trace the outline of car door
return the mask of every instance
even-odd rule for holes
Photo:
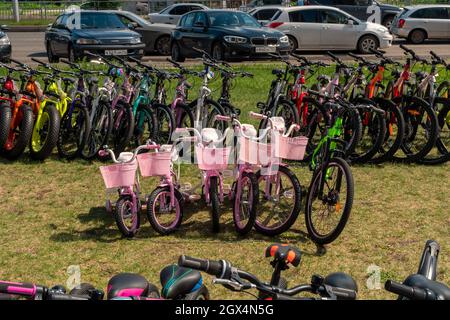
[[[189,5],[177,5],[171,10],[169,12],[165,17],[164,19],[164,23],[173,24],[177,24],[181,16],[191,11],[191,6]]]
[[[209,25],[208,22],[207,15],[203,12],[195,12],[195,15],[192,30],[192,36],[191,40],[192,46],[209,52],[212,45],[210,42],[209,35],[207,31]]]
[[[319,41],[322,28],[318,20],[318,9],[310,9],[305,7],[300,10],[290,11],[288,15],[289,17],[289,22],[285,22],[277,29],[287,34],[293,35],[296,39],[298,43],[298,48],[302,50],[310,49],[319,49],[320,47]]]
[[[358,34],[356,25],[349,24],[348,22],[350,17],[343,13],[336,10],[328,9],[320,10],[322,26],[320,41],[320,45],[322,49],[346,49],[355,48],[357,40]]]
[[[72,20],[76,18],[72,15],[68,16],[69,15],[63,15],[61,21],[57,26],[57,32],[55,36],[55,40],[54,53],[59,55],[68,56],[68,51],[69,43],[71,43],[71,28],[77,25]]]
[[[411,14],[408,20],[408,24],[412,26],[415,29],[420,28],[426,30],[429,38],[445,38],[447,34],[448,30],[448,11],[443,7],[432,7],[420,9]]]
[[[183,16],[177,29],[179,31],[180,37],[178,40],[178,43],[182,52],[184,56],[192,55],[193,53],[192,47],[194,46],[193,24],[196,13],[192,12]]]

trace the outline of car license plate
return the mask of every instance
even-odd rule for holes
[[[109,56],[114,55],[119,55],[117,56],[123,55],[127,55],[127,50],[125,49],[123,50],[105,50],[105,55]]]
[[[276,51],[276,47],[270,46],[259,46],[255,47],[255,52],[258,53],[275,53]]]

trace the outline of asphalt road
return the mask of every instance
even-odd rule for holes
[[[31,57],[46,60],[46,55],[44,43],[44,32],[9,32],[8,34],[12,43],[13,58],[32,65]],[[432,50],[438,54],[446,58],[450,58],[450,42],[443,42],[432,41],[419,45],[408,45],[411,49],[415,50],[417,54],[425,57],[429,55],[429,51]],[[403,51],[399,48],[399,44],[403,42],[403,40],[397,40],[393,46],[385,50],[388,56],[398,59],[403,58]],[[300,54],[316,59],[324,59],[323,53],[319,52],[306,52],[299,51]],[[166,57],[153,55],[151,56],[147,56],[143,59],[157,63],[165,63]],[[342,57],[346,57],[344,53],[342,53]]]

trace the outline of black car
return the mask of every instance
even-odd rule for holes
[[[3,26],[0,26],[0,61],[5,61],[7,62],[11,57],[12,48],[11,47],[11,43],[9,38],[5,31],[7,30],[6,26],[1,25]]]
[[[133,26],[126,26],[117,15],[109,12],[93,11],[79,11],[75,12],[65,13],[57,17],[55,21],[47,30],[45,34],[45,42],[48,58],[50,62],[57,62],[60,57],[67,57],[72,61],[80,59],[88,52],[96,53],[104,55],[131,56],[137,58],[141,58],[144,53],[145,44],[142,43],[140,34],[132,30]]]
[[[210,53],[215,59],[222,60],[238,57],[243,58],[266,55],[270,53],[288,54],[289,50],[289,38],[279,31],[261,26],[253,17],[246,13],[237,11],[221,10],[207,10],[191,12],[183,15],[174,31],[172,33],[172,39],[171,48],[172,58],[177,61],[182,61],[187,57],[198,57],[198,53],[192,49],[194,47],[202,49]]]
[[[401,12],[401,9],[397,7],[392,5],[384,4],[375,0],[308,0],[307,3],[312,5],[316,5],[333,6],[338,8],[364,21],[375,22],[379,23],[389,28],[393,20],[397,13]],[[374,16],[379,12],[379,17]]]

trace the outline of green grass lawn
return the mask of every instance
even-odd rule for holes
[[[0,159],[0,212],[0,279],[27,281],[50,285],[58,283],[65,284],[68,277],[67,268],[71,265],[80,265],[83,282],[90,282],[101,288],[105,288],[109,277],[123,271],[140,273],[156,284],[159,280],[159,271],[166,265],[176,262],[180,254],[215,259],[227,259],[240,268],[253,272],[263,279],[270,279],[271,268],[264,254],[264,249],[273,242],[291,243],[303,251],[302,264],[297,268],[292,268],[284,274],[291,286],[308,281],[313,274],[326,274],[336,271],[349,272],[359,283],[359,299],[389,299],[395,297],[382,290],[369,290],[366,286],[369,266],[374,265],[381,267],[381,281],[391,278],[400,281],[417,270],[421,251],[427,239],[436,239],[441,245],[438,276],[441,281],[450,284],[450,217],[449,213],[450,165],[433,167],[394,164],[354,166],[355,186],[354,208],[347,226],[338,240],[325,248],[318,248],[307,238],[302,211],[293,229],[277,238],[268,238],[252,232],[245,238],[238,237],[233,229],[230,205],[226,203],[221,221],[224,230],[218,235],[211,233],[208,211],[201,203],[184,207],[185,218],[179,231],[170,236],[161,237],[153,231],[143,215],[142,227],[137,237],[131,240],[122,239],[112,216],[104,210],[105,195],[103,182],[98,169],[100,162],[91,163],[80,160],[69,162],[59,160],[56,155],[43,163],[29,161],[27,154],[14,163]],[[240,79],[233,91],[233,100],[243,111],[243,122],[249,121],[247,114],[258,101],[264,101],[272,78],[269,64],[245,66],[246,70],[255,73],[255,79]],[[211,285],[211,276],[204,277],[213,299],[246,298],[250,296],[228,292],[223,287]],[[294,166],[303,187],[307,188],[311,175],[307,167]],[[194,182],[199,179],[192,167],[183,167],[184,180]],[[143,182],[144,191],[151,192],[156,182],[153,178]],[[213,86],[218,88],[219,81]]]

